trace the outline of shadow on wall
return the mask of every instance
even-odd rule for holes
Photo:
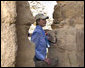
[[[28,40],[28,30],[31,24],[33,24],[34,20],[34,18],[31,12],[29,7],[29,3],[26,1],[18,1],[16,2],[17,12],[16,26],[17,32],[18,46],[18,50],[16,60],[16,67],[34,67],[35,66],[33,61],[34,53],[35,49],[34,51],[35,47],[34,49],[34,44]]]

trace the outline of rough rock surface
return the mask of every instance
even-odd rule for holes
[[[29,7],[29,3],[26,1],[17,1],[16,3],[17,9],[17,13],[16,24],[17,34],[18,44],[18,48],[16,60],[16,67],[34,67],[34,63],[33,60],[35,50],[34,47],[33,43],[31,43],[28,39],[28,30],[30,26],[30,25],[34,23],[34,18],[31,12]]]
[[[33,67],[35,66],[33,61],[34,51],[34,44],[28,40],[28,30],[30,26],[34,21],[34,18],[31,12],[29,7],[29,3],[26,1],[16,1],[18,2],[14,1],[1,1],[1,67],[23,67],[21,66],[26,67]]]
[[[15,65],[15,60],[17,49],[17,41],[16,32],[15,23],[16,19],[15,19],[17,14],[16,11],[16,2],[14,1],[1,1],[1,66],[4,67],[14,67]]]
[[[69,1],[58,1],[58,5],[55,6],[54,9],[55,10],[53,14],[54,21],[55,25],[56,23],[60,23],[61,21],[69,19],[67,20],[71,21],[69,20],[73,21],[69,23],[67,21],[66,24],[83,24],[84,20],[83,21],[84,15],[84,1],[74,1],[76,2],[72,1],[67,2]],[[75,5],[75,6],[74,7],[74,5]]]
[[[80,67],[84,66],[84,1],[58,1],[58,4],[55,6],[53,15],[54,21],[52,26],[54,30],[55,29],[57,32],[57,41],[56,46],[49,49],[50,52],[53,58],[54,56],[55,58],[58,57],[59,61],[58,66],[61,67]]]

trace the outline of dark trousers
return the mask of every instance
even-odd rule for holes
[[[34,59],[35,65],[35,67],[48,67],[45,65],[47,65],[45,61],[44,63],[44,61],[39,59],[34,56],[33,61]]]
[[[50,58],[51,62],[51,64],[49,65],[45,62],[41,60],[37,59],[39,58],[34,57],[34,59],[33,59],[35,63],[35,67],[57,67],[58,63],[58,59],[54,58],[56,59],[53,58]]]

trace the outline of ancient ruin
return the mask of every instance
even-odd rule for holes
[[[1,1],[1,67],[35,67],[35,65],[33,61],[34,54],[35,52],[35,48],[33,43],[28,40],[28,32],[30,25],[34,23],[35,20],[29,7],[30,6],[28,2],[26,1]],[[59,64],[53,67],[83,67],[84,65],[84,1],[57,1],[58,4],[54,6],[54,11],[53,16],[54,20],[52,26],[53,31],[49,32],[52,38],[51,42],[52,41],[56,39],[57,39],[56,44],[55,46],[51,46],[49,49],[48,56],[51,58],[58,58],[59,62],[57,63]],[[52,43],[51,45],[53,45]]]

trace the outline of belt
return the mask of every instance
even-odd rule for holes
[[[36,60],[39,61],[43,61],[39,59],[35,56],[34,57],[35,62]]]

